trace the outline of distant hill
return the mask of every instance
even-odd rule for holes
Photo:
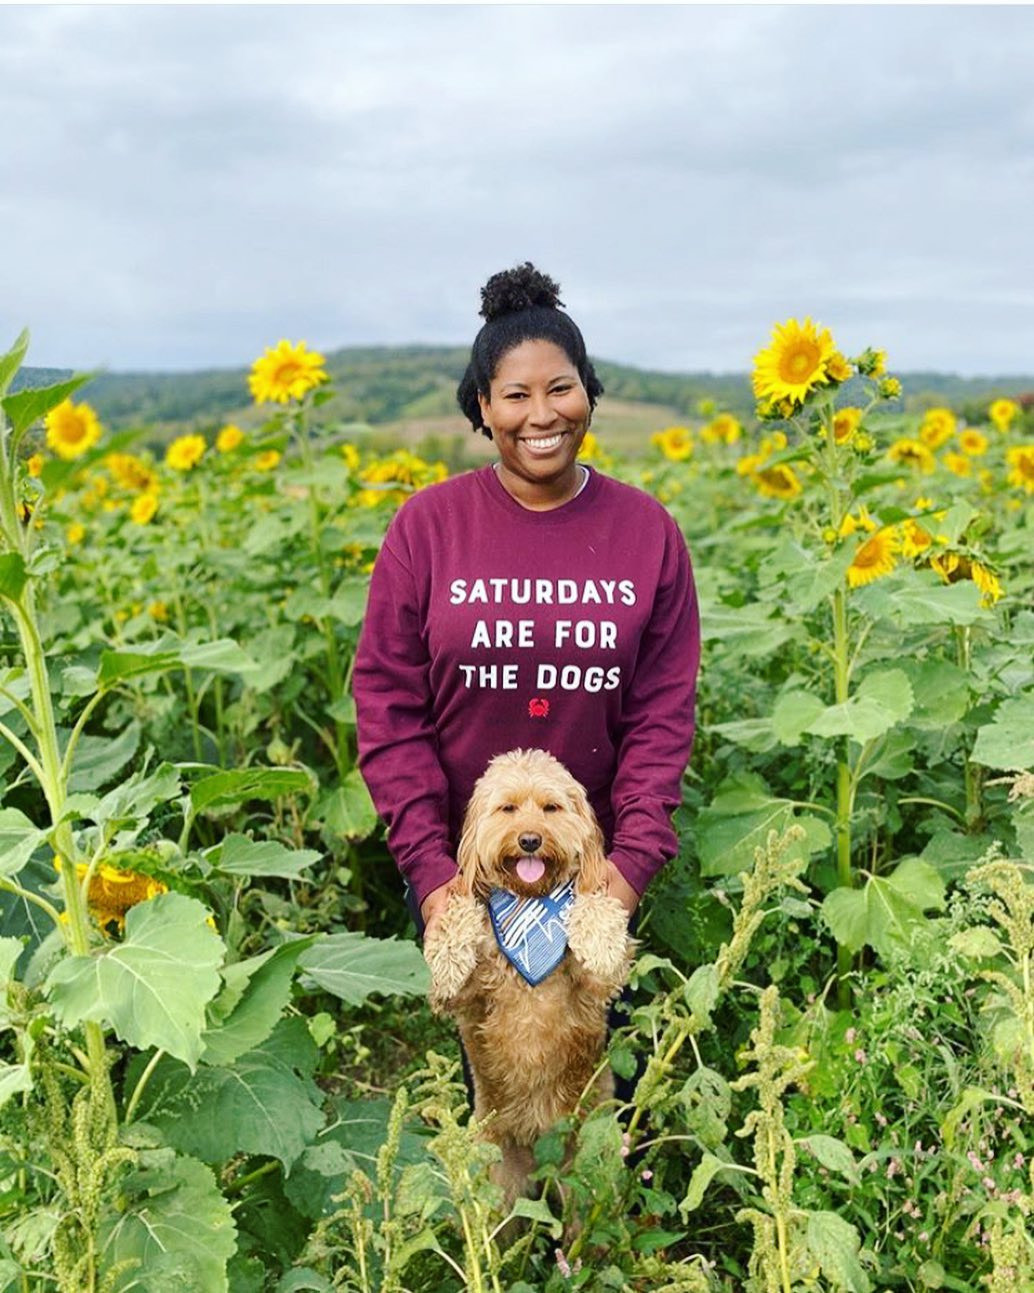
[[[323,409],[324,418],[387,428],[398,424],[442,422],[458,430],[461,426],[454,393],[470,353],[466,347],[409,346],[348,348],[327,353],[327,366],[335,387],[335,397]],[[152,372],[102,373],[81,392],[111,429],[133,426],[153,427],[158,440],[185,428],[207,428],[230,419],[246,426],[260,422],[267,413],[252,406],[247,385],[247,368],[174,373]],[[747,375],[738,373],[667,373],[598,360],[595,365],[607,392],[599,412],[603,414],[610,399],[614,413],[639,423],[660,417],[699,418],[698,403],[707,398],[747,419],[755,407]],[[1034,377],[1014,376],[967,378],[938,372],[898,373],[904,385],[906,408],[921,408],[944,402],[975,421],[991,397],[1034,392]],[[70,375],[67,370],[23,369],[15,385],[44,385]],[[644,406],[636,417],[634,406]]]

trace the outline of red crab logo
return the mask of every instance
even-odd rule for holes
[[[533,718],[544,718],[548,716],[549,710],[549,702],[546,698],[536,697],[529,700],[528,707],[529,716]]]

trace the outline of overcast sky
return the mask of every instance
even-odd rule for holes
[[[745,370],[776,320],[809,314],[829,326],[844,351],[884,345],[894,367],[986,374],[1034,373],[1034,7],[140,6],[20,6],[0,8],[0,346],[27,322],[34,332],[30,364],[166,369],[244,364],[283,335],[319,347],[406,343],[468,344],[477,328],[478,289],[489,273],[529,257],[556,277],[595,357],[675,370]]]

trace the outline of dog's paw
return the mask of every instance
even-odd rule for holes
[[[634,944],[628,934],[628,914],[619,900],[604,893],[577,896],[570,907],[567,924],[568,944],[572,953],[589,972],[615,985],[620,985],[627,976]]]
[[[444,1011],[464,987],[476,967],[479,947],[484,925],[483,909],[473,897],[454,893],[449,899],[442,915],[424,944],[424,955],[431,972],[430,1003],[436,1014]]]

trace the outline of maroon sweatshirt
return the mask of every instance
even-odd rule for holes
[[[695,686],[700,654],[698,607],[683,534],[652,496],[593,471],[581,492],[561,507],[545,511],[526,510],[505,489],[491,465],[424,489],[410,498],[393,518],[375,566],[352,682],[357,707],[360,769],[388,829],[388,846],[419,901],[455,875],[455,847],[471,790],[492,756],[516,748],[539,747],[555,755],[587,789],[616,866],[638,893],[678,848],[670,816],[681,800],[681,780],[693,743]]]

